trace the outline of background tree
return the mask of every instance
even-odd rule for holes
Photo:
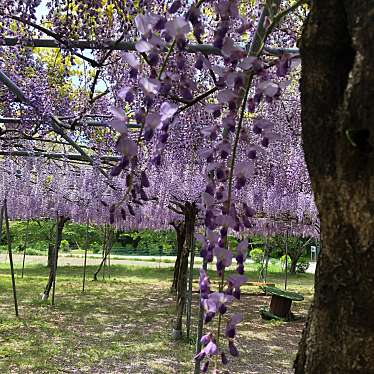
[[[277,254],[275,255],[281,256],[285,254],[286,240],[288,245],[287,251],[291,261],[289,265],[289,272],[293,274],[296,273],[297,268],[297,264],[301,257],[307,254],[307,250],[309,249],[311,244],[313,243],[312,238],[297,236],[280,236],[278,235],[271,238],[269,244],[272,248],[272,254]]]

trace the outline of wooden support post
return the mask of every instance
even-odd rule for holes
[[[187,339],[189,342],[190,337],[191,325],[192,303],[192,298],[193,276],[194,261],[195,253],[195,240],[194,236],[195,230],[195,216],[194,214],[193,221],[193,229],[190,234],[192,236],[190,240],[190,261],[189,276],[188,289],[187,300],[186,323],[186,333]]]
[[[82,289],[82,293],[84,293],[85,289],[86,272],[87,260],[88,241],[88,229],[89,225],[87,220],[86,228],[85,243],[84,264],[83,271],[83,280]]]
[[[269,260],[270,256],[270,250],[269,246],[268,237],[266,237],[266,252],[265,267],[264,272],[265,272],[264,277],[264,281],[265,285],[267,283],[268,267]]]
[[[108,278],[109,280],[111,276],[110,271],[111,271],[110,266],[110,264],[111,250],[108,254]]]
[[[266,236],[264,244],[264,250],[263,257],[261,263],[261,267],[259,275],[259,281],[263,283],[266,283],[267,279],[267,275],[269,258],[269,254],[268,237]]]
[[[21,278],[23,278],[24,274],[25,261],[27,246],[29,230],[29,221],[28,219],[27,223],[25,236],[23,256],[22,267]]]
[[[58,258],[58,254],[59,244],[58,244],[61,239],[59,239],[59,217],[57,217],[56,220],[56,235],[55,244],[54,257],[54,261],[53,268],[54,266],[53,274],[52,293],[52,305],[54,305],[55,301],[55,295],[56,281],[56,277]]]
[[[199,294],[199,312],[198,317],[197,334],[195,348],[196,355],[200,352],[202,347],[201,340],[203,334],[204,318],[204,309],[201,301],[201,297]],[[195,360],[194,370],[194,374],[200,374],[201,370],[200,366],[200,362],[199,360]],[[207,263],[204,259],[203,265],[203,269],[207,272]]]
[[[1,245],[2,237],[2,232],[3,224],[4,212],[4,208],[5,207],[1,206],[0,211],[0,243]]]
[[[102,259],[103,263],[102,274],[102,280],[105,280],[105,273],[106,261],[107,253],[108,235],[108,227],[109,226],[105,225],[104,230],[104,234],[105,240],[104,238],[104,243],[102,251]]]
[[[7,207],[7,202],[5,199],[4,203],[3,208],[2,207],[5,220],[6,232],[9,258],[12,284],[13,295],[15,312],[16,317],[19,317],[16,289],[15,277],[14,272],[14,268],[12,254],[11,242],[10,231],[9,221]]]
[[[284,287],[285,291],[287,289],[288,275],[288,230],[287,228],[286,237],[285,254],[285,280]]]

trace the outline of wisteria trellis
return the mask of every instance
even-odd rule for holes
[[[218,370],[220,363],[227,365],[227,351],[232,357],[239,354],[234,342],[236,325],[242,318],[236,314],[229,318],[225,329],[226,347],[222,342],[222,325],[227,306],[240,297],[240,285],[245,282],[244,265],[248,243],[243,239],[235,250],[228,248],[227,236],[230,231],[240,237],[244,233],[274,233],[289,230],[288,221],[293,220],[291,231],[298,234],[316,235],[314,225],[318,220],[301,147],[298,90],[298,54],[284,52],[295,46],[304,14],[303,1],[286,1],[274,0],[241,2],[237,1],[154,1],[122,2],[84,0],[75,8],[62,1],[51,1],[45,23],[36,18],[39,1],[14,2],[7,0],[0,11],[3,38],[20,37],[20,43],[13,47],[2,47],[0,67],[20,89],[27,100],[15,103],[13,94],[7,89],[0,91],[2,116],[18,120],[8,122],[0,137],[6,158],[2,165],[2,192],[10,202],[9,213],[14,219],[63,214],[79,222],[112,223],[123,229],[148,227],[165,228],[175,214],[167,209],[170,199],[178,198],[198,201],[207,234],[198,238],[202,243],[202,255],[208,263],[216,257],[220,285],[218,291],[210,293],[209,280],[202,269],[200,278],[201,296],[208,328],[216,319],[218,328],[207,333],[202,339],[203,349],[195,358],[202,361],[201,371]],[[46,59],[24,46],[44,34],[58,41],[64,61],[83,59],[76,69],[82,77],[79,82],[71,82],[72,67],[61,72],[60,81],[51,80]],[[48,139],[55,142],[63,133],[65,141],[53,146],[60,151],[81,150],[82,161],[89,161],[93,166],[72,165],[67,158],[48,162],[32,157],[21,159],[13,154],[19,149],[35,152]],[[93,39],[102,43],[111,38],[113,48],[93,51],[90,55],[72,47],[70,40]],[[104,155],[120,155],[120,160],[105,173]],[[133,40],[133,51],[115,51],[116,43]],[[225,270],[231,263],[234,256],[237,262],[237,274],[225,279]],[[119,136],[107,127],[89,126],[90,116],[108,124]],[[86,69],[94,77],[87,81]]]

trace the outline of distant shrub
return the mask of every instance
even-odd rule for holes
[[[96,242],[95,242],[91,244],[90,248],[94,254],[95,254],[99,253],[102,249],[102,245]]]
[[[69,252],[70,250],[70,246],[68,241],[66,240],[61,240],[60,248],[62,252]]]
[[[284,255],[280,257],[280,259],[282,270],[285,270],[286,262],[286,256]],[[287,269],[290,269],[291,265],[291,260],[290,256],[287,256]]]
[[[305,273],[307,269],[308,269],[310,264],[307,258],[303,257],[301,257],[298,262],[296,266],[296,272],[299,273]]]
[[[29,246],[26,250],[27,255],[45,255],[46,253],[45,249],[44,251],[37,249],[31,247],[30,249]]]
[[[23,252],[24,247],[22,246],[24,245],[18,244],[15,248],[15,252]]]
[[[250,251],[250,256],[252,260],[256,263],[260,263],[261,262],[263,258],[264,252],[261,248],[255,248]]]

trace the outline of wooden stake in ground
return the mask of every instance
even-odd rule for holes
[[[23,254],[22,269],[21,278],[23,278],[24,274],[25,261],[27,246],[29,230],[29,221],[28,219],[26,228],[25,239],[23,249],[24,249]]]
[[[15,311],[15,315],[18,317],[19,316],[16,289],[13,260],[12,255],[11,241],[10,232],[9,222],[7,208],[7,202],[5,199],[4,204],[2,210],[2,216],[4,216],[5,220],[7,242],[9,259],[12,283],[13,295]]]

